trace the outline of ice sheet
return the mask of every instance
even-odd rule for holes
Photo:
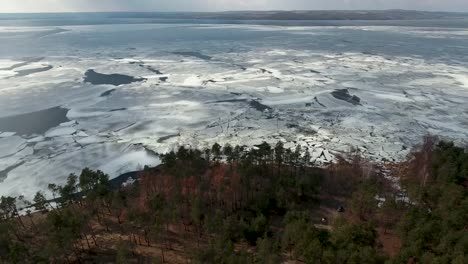
[[[429,132],[465,144],[468,137],[468,49],[463,48],[468,42],[467,29],[435,29],[429,33],[427,28],[403,27],[300,27],[233,25],[101,25],[62,27],[68,31],[58,34],[50,34],[19,45],[8,32],[19,30],[0,28],[0,43],[0,118],[31,113],[60,106],[69,110],[66,115],[67,120],[39,135],[20,135],[6,131],[0,131],[0,172],[8,170],[0,186],[0,195],[32,195],[38,190],[44,190],[50,182],[63,184],[69,173],[77,173],[84,167],[100,169],[112,176],[160,163],[154,152],[163,153],[183,145],[204,148],[214,143],[251,146],[266,141],[272,144],[282,140],[288,148],[299,146],[312,152],[312,162],[318,165],[334,162],[336,155],[357,147],[367,157],[377,162],[400,160]],[[142,77],[139,81],[116,86],[105,84],[95,85],[85,82],[85,73],[90,69],[109,75]],[[46,65],[52,66],[50,70],[25,76],[13,76],[16,70],[38,69]],[[53,28],[20,29],[22,40],[39,32],[52,32]]]

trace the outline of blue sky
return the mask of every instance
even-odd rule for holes
[[[238,10],[297,10],[306,9],[310,10],[319,9],[407,9],[438,11],[461,11],[468,12],[468,0],[0,0],[0,12],[76,12],[80,11],[84,12],[103,11],[215,11]]]

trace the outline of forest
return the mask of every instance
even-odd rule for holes
[[[185,147],[160,155],[161,165],[154,168],[144,167],[135,182],[117,187],[111,185],[108,174],[86,168],[78,175],[70,174],[65,185],[48,184],[54,199],[47,199],[45,193],[39,191],[31,202],[22,197],[0,197],[0,263],[255,263],[264,264],[289,263],[468,263],[468,154],[465,148],[427,136],[421,145],[414,149],[405,161],[382,165],[374,164],[355,151],[324,167],[317,167],[310,163],[310,152],[301,148],[287,149],[280,141],[275,145],[263,144],[253,147],[214,144],[211,148],[201,150]]]

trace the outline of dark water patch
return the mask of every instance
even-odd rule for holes
[[[39,38],[41,37],[45,37],[51,35],[57,34],[69,31],[69,30],[64,29],[60,28],[55,28],[57,29],[54,29],[42,32],[35,34],[35,37]]]
[[[12,76],[13,77],[21,77],[33,74],[47,71],[52,69],[54,67],[50,65],[47,65],[47,66],[40,68],[30,69],[20,70],[16,71],[16,75]]]
[[[218,122],[214,122],[214,123],[209,124],[205,127],[208,128],[213,128],[219,126],[219,123]]]
[[[202,85],[207,85],[209,83],[216,83],[216,81],[210,79],[210,80],[203,81]]]
[[[160,174],[162,165],[159,165],[155,167],[146,167],[145,169],[137,171],[134,171],[122,174],[115,178],[110,180],[109,182],[111,186],[111,188],[116,189],[120,189],[124,183],[126,183],[130,181],[137,181],[143,174],[144,176],[144,172],[151,172],[152,175]],[[151,152],[147,150],[150,154]]]
[[[317,97],[314,97],[314,101],[321,106],[326,108],[326,106],[319,101]]]
[[[124,111],[128,109],[126,108],[116,108],[118,109],[113,109],[108,112],[111,112]]]
[[[299,125],[296,129],[298,133],[301,133],[307,136],[312,136],[317,134],[317,131],[311,128],[305,127],[301,127]]]
[[[162,75],[163,73],[160,71],[152,67],[153,66],[146,65],[142,62],[133,61],[128,63],[134,65],[134,64],[138,64],[138,66],[143,68],[149,71],[158,75]]]
[[[272,72],[262,68],[259,70],[263,73],[272,74]]]
[[[255,109],[261,112],[263,112],[267,110],[268,111],[270,111],[272,108],[259,102],[256,100],[251,100],[249,103],[250,106]]]
[[[206,104],[210,104],[223,103],[232,103],[243,102],[247,102],[250,100],[246,99],[228,99],[224,100],[220,100],[211,102],[207,102]]]
[[[30,113],[6,117],[0,118],[0,131],[11,132],[15,132],[21,135],[43,134],[51,128],[56,127],[62,123],[71,121],[66,116],[69,110],[65,108],[59,107],[55,107]]]
[[[105,84],[117,86],[125,84],[129,84],[131,83],[144,81],[147,79],[143,78],[136,78],[132,76],[125,75],[119,74],[104,74],[98,73],[91,69],[90,68],[85,74],[84,82],[89,83],[96,85],[103,85]]]
[[[0,70],[15,70],[13,69],[21,67],[31,64],[29,63],[38,62],[44,59],[41,57],[38,58],[33,58],[23,59],[26,61],[19,63],[15,64],[9,67],[4,68],[0,68]]]
[[[361,53],[365,55],[378,56],[378,54],[368,51],[364,51]]]
[[[336,90],[331,93],[334,98],[345,101],[354,105],[361,105],[361,99],[358,97],[354,95],[350,95],[348,89],[339,89],[341,90]]]
[[[179,134],[174,134],[172,135],[164,136],[158,139],[157,142],[159,143],[163,143],[168,140],[172,138],[178,137],[181,135]]]
[[[147,65],[141,64],[140,63],[140,67],[142,67],[153,73],[158,74],[156,75],[160,75],[164,74],[162,72],[158,70],[153,68],[153,67]]]
[[[243,65],[234,63],[230,63],[232,66],[237,67],[244,71],[248,70],[246,69],[248,68]]]
[[[248,103],[250,107],[251,107],[261,112],[263,112],[266,110],[270,111],[272,108],[268,106],[263,104],[256,100],[252,100],[243,98],[236,98],[232,99],[221,100],[209,102],[205,103],[207,104],[226,103],[237,103],[241,102],[244,103]]]
[[[166,82],[168,79],[168,77],[160,77],[159,80],[163,82]]]
[[[8,174],[8,173],[24,164],[25,162],[26,161],[21,161],[20,163],[13,165],[1,171],[0,172],[0,183],[1,183],[7,178]]]
[[[112,89],[107,91],[106,91],[101,94],[100,97],[104,97],[109,96],[115,91],[116,91],[116,89]]]
[[[131,127],[135,125],[137,123],[135,122],[134,122],[130,124],[120,128],[116,130],[113,131],[116,133],[122,131]]]
[[[0,68],[1,71],[7,71],[14,70],[16,68],[22,67],[27,65],[30,63],[28,62],[21,62],[23,63],[18,63],[11,66],[10,67]]]
[[[134,172],[129,172],[118,176],[118,177],[115,178],[110,180],[109,182],[111,186],[111,188],[116,189],[120,189],[124,183],[129,182],[129,180],[136,181],[139,177],[139,175],[143,172],[141,171],[132,171]]]
[[[204,60],[210,60],[213,58],[211,57],[198,52],[173,52],[173,54],[178,55],[184,56],[187,57],[195,57]]]
[[[150,172],[154,175],[155,174],[159,174],[161,171],[162,165],[158,165],[154,167],[152,166],[147,166],[142,170],[128,172],[120,175],[115,178],[109,180],[109,183],[111,190],[117,190],[121,189],[123,185],[131,180],[131,181],[135,182],[146,172]],[[77,199],[82,198],[84,194],[83,192],[78,192],[73,194],[73,196]],[[156,153],[145,148],[146,151],[151,155],[158,156]],[[46,201],[49,202],[57,202],[61,200],[60,198],[55,198],[57,199],[53,199]]]

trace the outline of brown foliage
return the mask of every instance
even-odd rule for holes
[[[436,143],[436,138],[428,135],[428,136],[424,137],[422,145],[418,148],[412,154],[410,169],[410,174],[407,175],[410,177],[414,177],[419,183],[422,188],[427,184],[430,179],[430,175],[431,163],[433,159],[434,152],[434,148]]]
[[[336,163],[330,165],[327,169],[327,174],[324,178],[323,188],[331,195],[346,196],[350,196],[359,182],[363,180],[368,179],[376,175],[377,169],[373,164],[361,158],[360,153],[353,153],[349,159],[338,156]]]

